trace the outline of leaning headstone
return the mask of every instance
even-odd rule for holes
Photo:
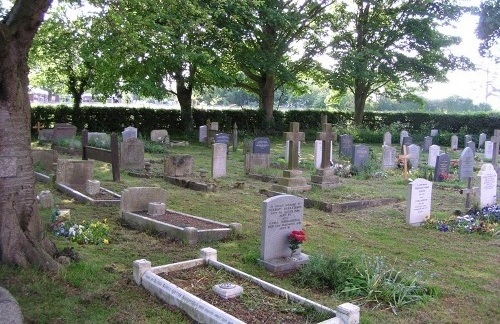
[[[80,192],[84,192],[86,187],[87,181],[93,178],[94,160],[71,160],[59,159],[57,163],[56,182],[67,186]]]
[[[487,134],[486,133],[482,133],[479,135],[479,139],[478,148],[481,148],[485,142],[487,137]]]
[[[76,137],[77,127],[68,123],[58,123],[54,125],[54,126],[52,134],[52,140],[55,144],[59,140],[68,138],[72,138]]]
[[[153,142],[163,143],[168,139],[169,141],[169,135],[167,130],[165,129],[155,129],[157,130],[152,130],[150,134],[150,140]]]
[[[449,175],[450,165],[450,157],[448,154],[444,153],[437,156],[436,159],[434,174],[434,181],[436,181],[440,182],[445,180],[448,179]]]
[[[400,146],[404,145],[403,144],[403,141],[404,137],[408,137],[409,135],[408,131],[404,130],[400,132]]]
[[[431,129],[430,136],[434,137],[438,136],[438,130],[436,129]]]
[[[472,135],[465,135],[464,140],[464,147],[466,147],[468,142],[472,141]]]
[[[352,165],[358,169],[359,171],[363,170],[367,162],[369,161],[370,157],[370,151],[368,146],[361,144],[357,145],[355,145],[353,150],[352,157]]]
[[[451,149],[454,151],[458,150],[458,136],[456,135],[452,135],[451,138]]]
[[[408,148],[409,162],[410,160],[411,168],[413,169],[417,169],[419,168],[420,156],[420,146],[419,146],[415,144],[411,144]]]
[[[125,140],[130,139],[134,138],[137,139],[137,128],[130,126],[128,127],[126,127],[122,133],[122,137],[123,141],[127,141]]]
[[[164,161],[164,172],[165,176],[170,177],[181,177],[188,176],[192,174],[193,164],[193,157],[190,155],[168,155]]]
[[[473,177],[473,170],[475,161],[474,160],[474,155],[472,150],[468,147],[466,147],[462,152],[459,161],[459,176],[460,180],[466,180]]]
[[[421,178],[418,178],[408,184],[407,191],[406,221],[408,224],[416,226],[422,224],[430,215],[431,206],[432,190],[432,182]]]
[[[205,143],[207,141],[208,131],[208,127],[205,125],[203,125],[199,127],[199,142],[201,142]]]
[[[392,134],[389,132],[385,132],[384,134],[383,141],[383,145],[392,145]]]
[[[297,256],[292,257],[292,252],[289,246],[289,242],[288,238],[292,231],[298,231],[302,230],[302,226],[304,205],[304,199],[293,195],[279,195],[264,200],[262,207],[262,224],[260,254],[259,262],[267,269],[273,272],[283,272],[292,270],[307,262],[308,258],[306,254],[299,252]]]
[[[128,138],[121,143],[120,162],[120,168],[127,170],[144,170],[145,165],[144,150],[144,143],[140,140],[136,138]]]
[[[476,151],[476,146],[474,141],[470,141],[466,143],[466,147],[468,147],[473,151],[474,155]]]
[[[423,150],[424,152],[428,152],[429,150],[429,148],[432,144],[433,137],[429,136],[426,136],[424,139]]]
[[[487,163],[482,165],[481,169],[478,173],[479,183],[479,202],[480,208],[497,204],[497,173],[494,168],[492,164]]]
[[[484,158],[490,160],[493,158],[493,146],[494,146],[492,141],[485,141],[484,146]]]
[[[393,147],[388,145],[383,145],[382,148],[382,169],[391,169],[395,168],[396,164],[396,148]]]
[[[436,164],[436,159],[440,152],[440,146],[436,145],[431,145],[429,149],[428,162],[428,166],[434,168]]]
[[[227,145],[223,143],[213,143],[212,146],[212,175],[211,173],[212,178],[217,178],[226,176],[227,149]]]
[[[352,156],[353,144],[353,139],[351,135],[343,134],[344,135],[340,135],[339,148],[339,153],[340,157],[350,157]]]

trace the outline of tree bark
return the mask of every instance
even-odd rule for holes
[[[196,72],[196,68],[190,65],[189,72],[189,76],[187,80],[182,74],[182,70],[176,73],[174,77],[176,81],[176,95],[180,105],[181,113],[181,119],[182,127],[187,134],[191,134],[193,131],[194,123],[192,107],[192,95],[193,91],[192,82],[189,81],[194,78]]]
[[[265,73],[261,78],[259,83],[260,97],[261,108],[265,111],[266,116],[266,120],[270,126],[273,121],[273,111],[274,101],[275,91],[274,93],[275,87],[275,78],[274,74]]]
[[[354,113],[354,125],[358,126],[362,125],[366,101],[369,95],[370,87],[360,81],[356,80],[355,90],[354,95],[355,112]]]
[[[20,0],[15,2],[10,12],[0,23],[0,262],[20,266],[36,265],[46,270],[57,270],[59,266],[52,256],[55,251],[55,247],[45,235],[39,214],[36,198],[33,162],[31,155],[30,120],[31,111],[28,92],[28,74],[27,55],[33,39],[52,0]]]

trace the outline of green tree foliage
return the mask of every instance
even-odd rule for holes
[[[480,19],[476,31],[477,36],[482,41],[479,48],[480,54],[486,56],[493,45],[497,44],[500,37],[500,0],[484,0],[480,6]]]
[[[314,67],[313,56],[321,52],[324,47],[322,39],[325,32],[324,23],[326,15],[326,8],[334,2],[325,0],[286,1],[280,0],[266,0],[262,1],[209,1],[214,20],[219,28],[222,41],[227,42],[224,53],[227,54],[224,67],[226,72],[234,77],[234,85],[254,93],[259,97],[260,107],[265,112],[267,121],[272,123],[275,98],[275,91],[286,84],[297,83],[300,74]]]
[[[446,74],[449,70],[471,68],[471,62],[463,57],[458,57],[446,51],[447,46],[460,43],[460,38],[447,36],[438,31],[438,27],[458,19],[462,13],[462,8],[457,6],[450,0],[420,0],[410,1],[388,0],[373,1],[369,0],[354,0],[352,1],[343,1],[334,7],[334,17],[332,21],[332,29],[333,35],[330,56],[337,62],[330,76],[330,83],[333,89],[338,90],[342,93],[349,91],[354,94],[355,106],[355,116],[354,121],[358,126],[362,123],[366,100],[371,94],[384,93],[387,97],[400,98],[411,95],[414,90],[412,83],[425,90],[430,81],[446,81]]]

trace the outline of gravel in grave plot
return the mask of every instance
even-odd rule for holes
[[[200,230],[219,229],[223,226],[221,225],[206,221],[173,212],[168,212],[168,210],[165,214],[161,215],[150,215],[145,212],[133,212],[136,214],[165,223],[183,228],[186,227],[194,227]]]

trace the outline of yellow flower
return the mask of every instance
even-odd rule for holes
[[[107,239],[103,239],[103,243],[105,244],[109,244],[109,241]]]

